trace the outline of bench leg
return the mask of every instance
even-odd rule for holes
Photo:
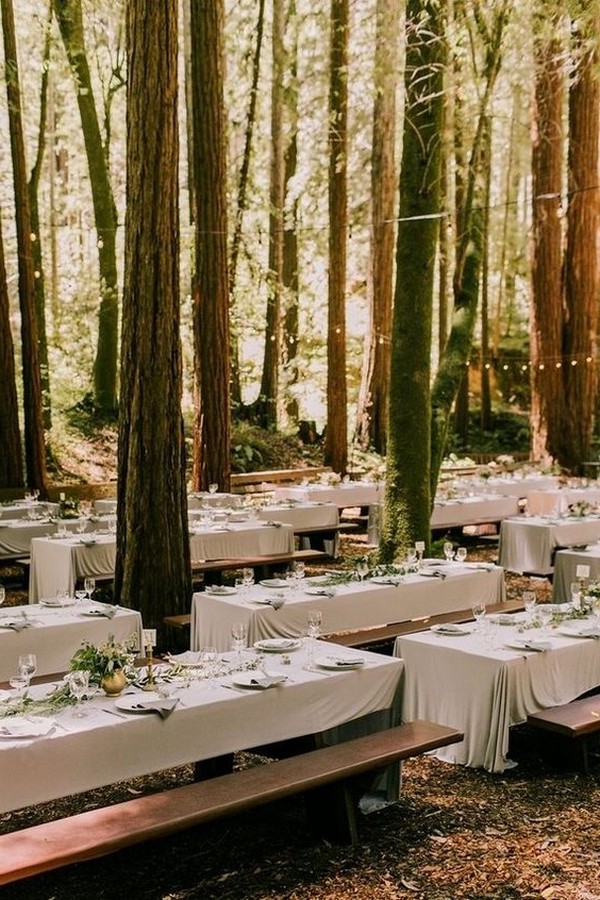
[[[336,843],[357,845],[358,839],[358,832],[356,814],[357,803],[355,793],[348,783],[331,785],[308,792],[305,796],[305,804],[308,821],[313,832],[318,836]]]
[[[198,782],[226,774],[230,774],[233,770],[234,754],[230,753],[221,756],[199,761],[194,764],[194,781]]]
[[[586,737],[581,737],[582,759],[582,767],[584,775],[589,775],[589,759],[588,746]]]

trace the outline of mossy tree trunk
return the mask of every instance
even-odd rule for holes
[[[196,260],[194,282],[194,326],[196,382],[198,386],[197,446],[200,452],[195,459],[195,489],[205,489],[211,483],[217,483],[221,490],[229,491],[231,442],[230,407],[229,300],[228,281],[225,120],[223,95],[224,81],[223,36],[224,11],[223,0],[191,0],[191,66],[193,125],[194,220],[196,224]]]
[[[22,117],[17,48],[12,0],[3,0],[0,4],[5,54],[5,72],[15,204],[14,214],[16,224],[18,259],[18,287],[21,318],[22,367],[23,377],[23,404],[27,484],[29,488],[38,489],[43,498],[47,493],[47,482],[42,404],[42,395],[35,308],[35,284],[32,248],[32,233],[26,169],[25,148]]]
[[[85,45],[81,0],[53,0],[55,12],[74,81],[87,159],[97,237],[101,302],[99,309],[97,346],[93,369],[94,399],[97,407],[103,412],[112,413],[116,412],[118,339],[118,287],[116,253],[117,214],[110,179],[107,157],[102,140]]]
[[[435,261],[439,227],[441,144],[445,52],[443,12],[436,0],[408,0],[406,11],[405,117],[400,182],[400,206],[397,242],[397,268],[392,329],[391,373],[385,507],[380,545],[380,556],[383,562],[392,562],[399,548],[417,540],[429,541],[430,495],[430,362]]]
[[[184,613],[189,609],[191,587],[183,429],[181,413],[182,370],[180,342],[177,69],[178,55],[177,0],[149,4],[144,0],[128,0],[126,27],[128,52],[127,107],[127,196],[118,460],[118,514],[115,592],[118,603],[141,610],[145,627],[161,629],[165,613]]]
[[[4,256],[4,247],[2,233],[0,226],[0,433],[2,437],[2,451],[0,455],[0,487],[23,487],[23,472],[21,439],[19,425],[19,415],[15,373],[14,350],[10,321],[9,298]]]
[[[328,289],[327,366],[327,421],[324,460],[336,472],[345,473],[347,466],[348,425],[347,420],[346,345],[346,288],[348,220],[347,197],[348,109],[348,50],[349,0],[331,0],[331,11],[329,118],[329,172],[328,179],[329,201],[329,266]]]

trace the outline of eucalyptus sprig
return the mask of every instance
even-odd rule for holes
[[[76,704],[78,700],[71,694],[68,683],[56,687],[48,696],[38,699],[32,698],[26,694],[21,697],[12,697],[0,703],[0,718],[24,714],[49,715],[60,711]]]

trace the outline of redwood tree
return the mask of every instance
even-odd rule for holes
[[[127,82],[127,196],[118,461],[118,516],[115,596],[121,604],[140,609],[146,627],[160,628],[165,611],[183,613],[189,609],[191,589],[183,429],[181,416],[182,372],[180,341],[177,74],[177,0],[149,4],[144,0],[129,0],[127,11],[128,77]]]
[[[23,471],[21,453],[21,441],[19,427],[18,402],[15,376],[14,349],[10,321],[9,299],[4,258],[4,249],[2,233],[0,226],[0,431],[3,447],[0,456],[0,487],[21,487],[23,483]]]

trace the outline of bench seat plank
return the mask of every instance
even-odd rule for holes
[[[296,756],[99,809],[89,811],[0,836],[0,884],[5,884],[66,865],[103,856],[141,842],[170,835],[180,830],[269,803],[299,793],[350,780],[362,774],[461,740],[464,735],[454,729],[424,721],[414,721],[386,730]]]

